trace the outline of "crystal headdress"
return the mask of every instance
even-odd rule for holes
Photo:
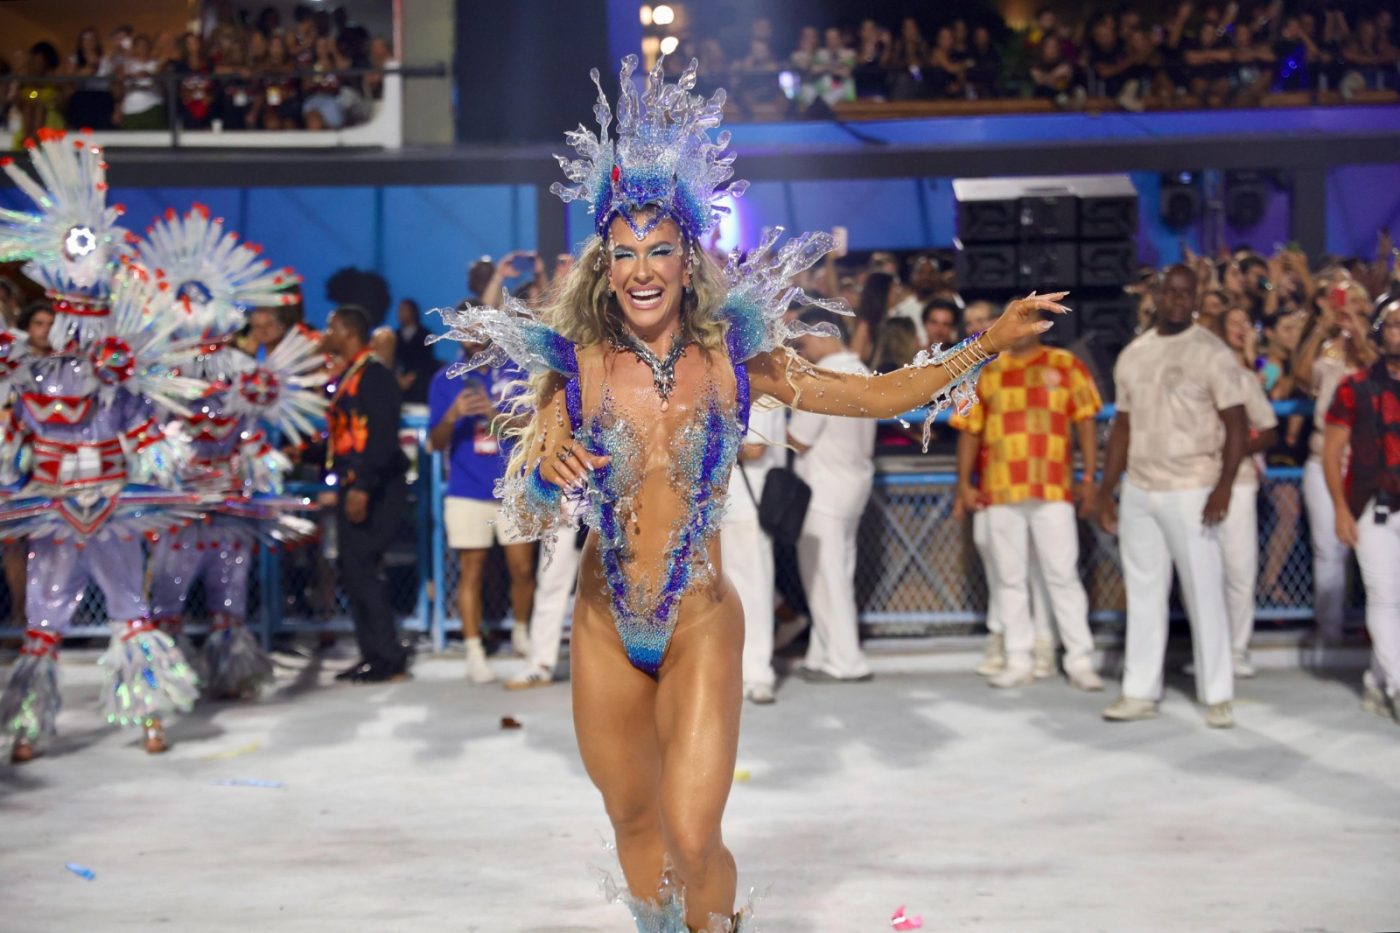
[[[173,302],[190,312],[190,323],[201,336],[222,336],[244,325],[244,313],[254,307],[281,306],[296,303],[297,297],[293,290],[302,278],[289,268],[273,270],[267,260],[260,258],[261,247],[241,241],[236,233],[225,230],[221,218],[211,218],[208,208],[197,202],[187,214],[181,216],[172,209],[148,229],[145,240],[130,236],[144,263],[160,272],[173,288]]]
[[[731,135],[726,130],[712,140],[710,132],[720,124],[726,91],[719,88],[709,100],[689,92],[695,87],[699,61],[693,60],[675,84],[666,84],[660,57],[649,74],[640,98],[631,79],[639,60],[633,54],[622,59],[617,107],[617,139],[608,138],[613,115],[596,68],[589,73],[599,93],[593,110],[600,130],[596,135],[582,124],[565,136],[580,158],[556,157],[573,186],[555,182],[550,190],[567,203],[582,199],[590,205],[597,234],[605,236],[613,216],[621,214],[638,238],[645,237],[664,216],[673,219],[685,236],[695,241],[713,228],[727,208],[715,202],[723,195],[738,197],[749,187],[747,181],[732,181],[734,153],[726,153]],[[640,217],[643,208],[654,208],[651,218]]]
[[[61,348],[82,328],[106,316],[107,281],[113,262],[129,251],[117,222],[123,211],[120,206],[106,206],[106,166],[100,146],[57,130],[40,129],[38,138],[25,141],[37,180],[14,164],[11,158],[0,159],[0,166],[37,208],[37,213],[0,209],[0,261],[28,260],[22,272],[43,287],[53,303],[56,316],[51,341]]]

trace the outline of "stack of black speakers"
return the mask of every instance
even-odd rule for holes
[[[1045,342],[1071,348],[1090,365],[1106,398],[1112,396],[1111,367],[1119,352],[1135,336],[1137,301],[1123,289],[1137,279],[1138,196],[1127,175],[1103,175],[1036,178],[964,179],[954,180],[958,225],[957,257],[959,289],[967,300],[989,300],[1000,303],[1030,292],[1071,291],[1068,303],[1075,313],[1058,319]]]

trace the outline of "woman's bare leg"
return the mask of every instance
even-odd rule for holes
[[[575,729],[581,757],[590,778],[603,795],[605,808],[614,829],[618,856],[632,896],[645,900],[657,899],[665,857],[658,802],[662,757],[657,737],[655,709],[658,683],[629,663],[606,607],[598,611],[581,604],[575,613],[570,649],[571,680]]]
[[[733,912],[737,877],[734,858],[722,842],[721,821],[734,776],[742,701],[743,612],[735,591],[725,582],[723,601],[703,617],[679,624],[660,672],[656,702],[656,722],[662,761],[660,795],[661,819],[669,854],[685,892],[686,922],[692,929],[705,930],[711,913],[727,917]]]

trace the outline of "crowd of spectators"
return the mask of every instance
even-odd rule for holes
[[[1067,110],[1107,102],[1127,110],[1258,106],[1268,94],[1279,92],[1335,92],[1345,101],[1366,90],[1396,90],[1400,85],[1400,40],[1394,10],[1389,6],[1260,0],[1240,4],[1183,0],[1156,21],[1125,4],[1067,21],[1048,8],[1040,9],[1028,29],[1013,30],[1000,20],[954,19],[933,24],[918,16],[905,17],[895,30],[868,18],[857,25],[802,26],[792,51],[783,57],[770,19],[755,20],[745,48],[729,50],[715,37],[682,40],[674,66],[699,56],[708,81],[730,87],[740,112],[751,116],[826,115],[837,105],[855,101],[976,100],[1044,98]]]
[[[390,42],[351,22],[342,7],[332,11],[298,5],[289,24],[274,7],[266,7],[256,18],[222,3],[203,31],[138,33],[129,25],[119,25],[104,34],[96,25],[84,28],[74,40],[71,53],[64,54],[48,40],[14,51],[0,63],[0,112],[16,145],[40,128],[167,129],[173,114],[184,130],[336,129],[366,120],[382,90],[382,74],[345,75],[345,69],[383,68],[393,56]]]

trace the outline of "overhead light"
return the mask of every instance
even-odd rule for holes
[[[643,53],[649,60],[654,58],[660,51],[660,43],[658,38],[654,36],[644,36],[642,40],[642,49]]]
[[[656,5],[652,13],[652,20],[657,25],[664,26],[672,24],[675,18],[674,8],[666,4]]]
[[[674,36],[667,36],[660,41],[660,49],[662,54],[669,55],[675,52],[679,44],[679,39]]]
[[[653,11],[651,6],[647,5],[640,6],[640,22],[644,27],[652,25],[653,19]]]

